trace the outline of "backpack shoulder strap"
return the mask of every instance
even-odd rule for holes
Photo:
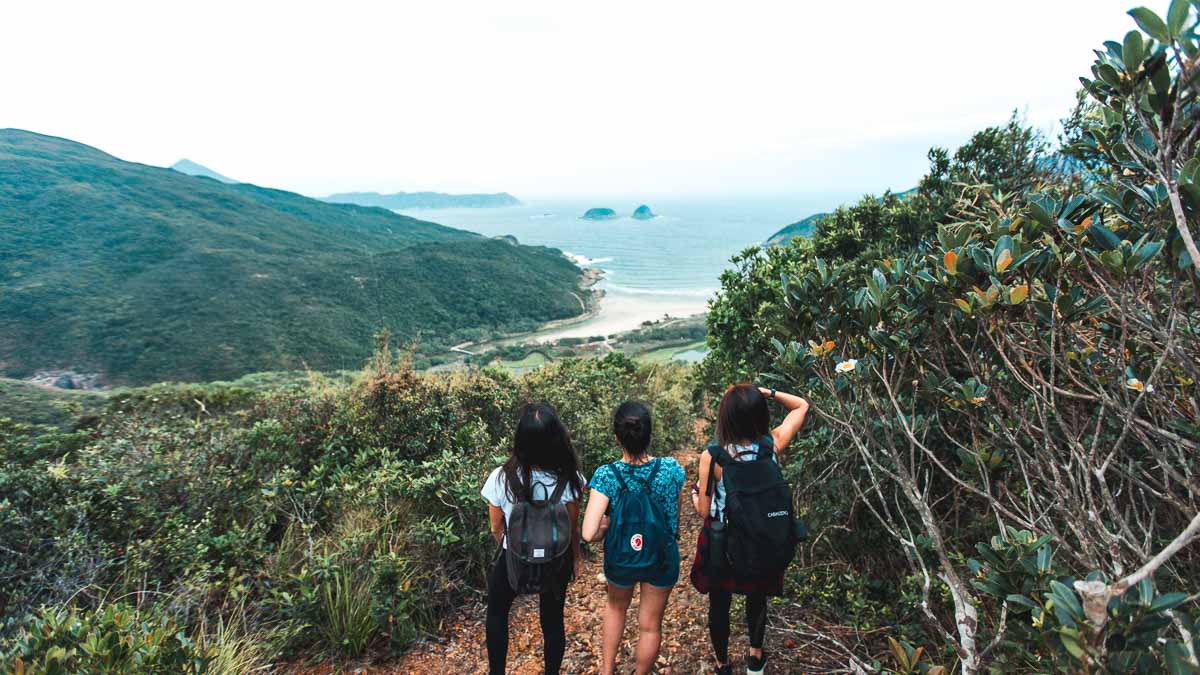
[[[649,491],[660,469],[662,457],[653,459],[653,466],[650,473],[645,482],[645,489]]]
[[[628,491],[628,486],[620,471],[616,467],[616,462],[606,465],[616,480],[622,492]]]
[[[732,459],[725,448],[718,444],[714,443],[709,446],[707,450],[714,462],[719,466],[723,466]]]
[[[707,451],[712,458],[707,482],[705,488],[705,495],[708,496],[714,494],[713,490],[716,480],[716,474],[715,467],[722,466],[729,459],[728,454],[721,446],[713,444],[708,447]]]
[[[769,434],[766,434],[759,442],[759,449],[756,460],[775,459],[775,453],[773,437]]]

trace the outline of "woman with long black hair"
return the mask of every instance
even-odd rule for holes
[[[544,666],[546,675],[559,674],[565,650],[566,638],[563,617],[567,587],[580,563],[578,518],[583,482],[578,459],[568,431],[551,405],[541,403],[526,405],[521,412],[510,458],[490,474],[481,492],[488,504],[491,531],[501,549],[488,583],[486,641],[491,675],[503,675],[506,669],[509,612],[518,592],[510,584],[507,536],[509,519],[518,505],[537,500],[548,501],[555,494],[561,495],[559,501],[566,506],[570,524],[570,551],[551,569],[539,594],[539,612],[544,644]]]
[[[762,675],[767,661],[767,653],[764,649],[768,597],[781,595],[783,590],[783,572],[754,578],[740,578],[732,573],[717,573],[709,558],[713,521],[724,522],[727,493],[722,476],[722,468],[713,457],[715,452],[723,461],[744,462],[760,460],[773,461],[782,466],[785,460],[785,451],[803,424],[809,407],[805,398],[747,384],[738,384],[727,388],[718,407],[716,431],[717,442],[701,456],[698,483],[693,489],[692,502],[704,522],[690,579],[700,593],[709,595],[709,631],[717,663],[717,675],[729,675],[733,672],[728,653],[731,602],[734,594],[745,595],[750,648],[747,664],[748,675]],[[780,425],[771,430],[768,400],[777,401],[788,411]]]

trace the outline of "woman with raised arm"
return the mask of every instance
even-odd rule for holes
[[[486,639],[490,675],[503,675],[506,671],[510,609],[518,593],[537,593],[544,646],[544,672],[549,675],[559,674],[566,646],[564,615],[566,588],[581,564],[578,519],[583,483],[579,462],[568,432],[552,406],[545,404],[526,404],[519,418],[510,459],[491,473],[480,493],[488,502],[491,533],[502,548],[488,580]]]
[[[792,517],[791,494],[778,468],[785,462],[785,452],[804,422],[810,404],[802,397],[748,384],[735,384],[726,390],[718,407],[715,443],[700,457],[698,483],[693,487],[692,504],[704,520],[690,579],[700,593],[709,595],[709,632],[715,654],[717,675],[729,675],[733,672],[728,653],[731,601],[734,594],[745,595],[750,648],[747,664],[748,675],[762,675],[768,656],[764,648],[768,597],[782,595],[784,573],[798,537]],[[771,430],[768,401],[774,400],[788,411],[781,424]],[[773,495],[773,505],[759,506]],[[754,536],[747,536],[744,531],[753,529]],[[782,542],[783,546],[762,543]]]
[[[605,537],[604,569],[607,582],[607,604],[604,612],[602,632],[602,674],[611,675],[615,669],[617,653],[635,586],[641,586],[638,615],[639,638],[636,650],[636,672],[641,675],[651,672],[659,653],[663,615],[671,591],[678,579],[680,560],[677,538],[679,497],[686,476],[682,467],[672,457],[653,457],[649,452],[652,428],[649,410],[641,403],[627,402],[618,407],[613,419],[613,431],[621,450],[621,459],[597,468],[592,477],[590,494],[583,525],[583,537],[590,542]]]

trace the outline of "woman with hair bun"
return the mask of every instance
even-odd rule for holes
[[[654,457],[649,452],[652,428],[650,411],[642,403],[626,402],[615,411],[612,430],[622,451],[621,459],[597,468],[592,477],[590,494],[582,529],[583,538],[590,542],[605,538],[604,570],[607,583],[607,604],[604,612],[602,634],[602,673],[609,675],[615,671],[616,659],[635,585],[641,586],[638,619],[640,632],[636,653],[636,673],[642,675],[651,671],[659,653],[663,615],[671,591],[678,579],[680,560],[678,545],[678,501],[685,478],[684,469],[672,457]]]

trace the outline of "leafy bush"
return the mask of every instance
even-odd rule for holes
[[[1084,87],[1091,101],[1075,114],[1061,153],[1077,165],[1044,155],[1036,135],[1013,124],[980,132],[953,156],[934,150],[930,172],[913,195],[862,201],[818,222],[812,239],[738,256],[709,315],[711,356],[701,372],[712,393],[731,378],[775,378],[814,397],[814,429],[798,443],[800,502],[826,526],[823,554],[862,573],[881,577],[882,603],[900,603],[899,616],[919,616],[920,636],[897,624],[896,631],[925,644],[931,661],[953,661],[964,671],[1027,669],[1070,672],[1185,671],[1199,667],[1194,632],[1199,554],[1189,545],[1200,532],[1200,489],[1195,480],[1194,452],[1200,445],[1196,392],[1200,354],[1200,263],[1192,236],[1200,209],[1199,117],[1196,112],[1196,19],[1189,2],[1175,0],[1165,21],[1144,8],[1132,12],[1141,29],[1104,46]],[[905,665],[911,671],[914,651],[901,649]],[[1061,166],[1087,167],[1064,177]]]
[[[75,611],[83,625],[101,621],[100,636],[124,634],[105,613],[107,597],[139,597],[139,616],[168,622],[181,645],[197,644],[214,671],[238,668],[238,645],[258,645],[246,658],[256,663],[289,654],[325,654],[345,658],[373,649],[400,650],[438,625],[449,609],[483,587],[487,566],[495,552],[479,490],[486,475],[508,455],[517,411],[526,400],[545,400],[557,406],[576,439],[587,472],[618,455],[608,416],[626,397],[644,399],[656,412],[656,446],[663,453],[691,439],[692,416],[689,378],[682,368],[642,368],[623,356],[555,363],[520,378],[492,369],[423,376],[412,371],[408,354],[392,355],[384,340],[375,360],[356,378],[258,387],[167,385],[118,392],[92,427],[73,432],[0,420],[0,613],[7,619],[0,631],[0,654],[40,663],[77,634],[54,627],[55,643],[30,633],[47,618]]]
[[[65,675],[83,672],[113,674],[134,672],[168,674],[208,672],[209,658],[187,638],[170,618],[146,613],[119,602],[94,610],[44,611],[34,618],[7,658],[0,660],[6,671],[18,674]]]

